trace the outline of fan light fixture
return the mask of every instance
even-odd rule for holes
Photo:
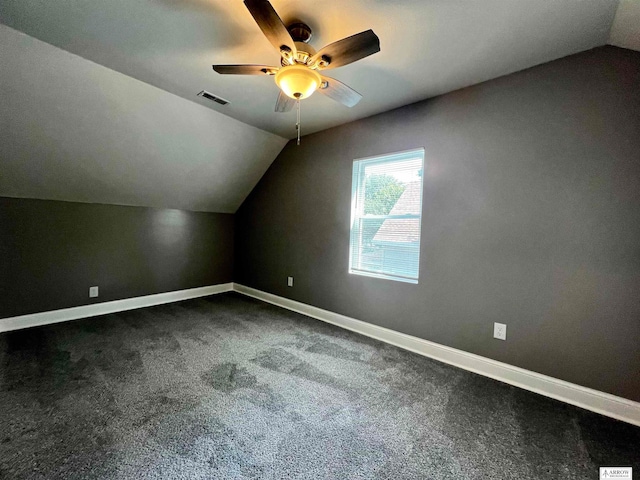
[[[283,67],[279,69],[275,76],[275,81],[279,88],[289,97],[298,100],[307,98],[313,94],[320,86],[322,82],[321,76],[315,71],[304,65],[296,64]]]

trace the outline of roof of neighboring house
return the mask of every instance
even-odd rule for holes
[[[383,242],[406,243],[418,242],[420,235],[420,219],[389,219],[385,220],[374,237],[372,242]],[[421,181],[408,182],[404,191],[390,212],[389,215],[415,214],[419,214],[421,206]]]

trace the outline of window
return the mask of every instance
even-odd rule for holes
[[[352,202],[349,273],[414,283],[418,283],[419,265],[424,149],[415,150],[370,158],[355,160],[353,167]]]

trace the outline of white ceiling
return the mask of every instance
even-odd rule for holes
[[[40,41],[0,24],[0,195],[5,196],[144,206],[233,213],[250,192],[285,144],[285,139],[230,118],[224,115]]]
[[[295,113],[280,114],[273,111],[278,89],[269,77],[220,76],[211,70],[211,63],[277,63],[278,57],[240,0],[0,0],[0,30],[0,195],[234,213],[295,131]],[[275,0],[271,1],[286,23],[300,18],[314,29],[313,45],[318,47],[371,27],[380,37],[382,52],[329,73],[365,95],[361,103],[351,110],[317,94],[303,102],[303,134],[315,132],[607,43],[639,50],[640,0],[602,0],[315,0]],[[221,107],[195,95],[204,88],[233,102]]]
[[[428,0],[273,0],[272,4],[286,23],[297,18],[306,22],[314,29],[313,46],[318,47],[371,27],[380,37],[382,52],[358,62],[332,71],[333,75],[364,95],[364,99],[353,109],[346,108],[321,95],[315,95],[303,103],[303,134],[324,129],[519,70],[606,43],[618,4],[616,0]],[[220,76],[212,71],[211,64],[238,63],[277,63],[278,55],[262,34],[241,0],[1,0],[0,18],[3,23],[51,44],[122,73],[286,138],[294,137],[294,112],[280,114],[273,112],[277,89],[271,77]],[[230,105],[224,107],[194,96],[204,88],[231,101]]]

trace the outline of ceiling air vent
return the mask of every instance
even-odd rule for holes
[[[226,105],[230,102],[229,101],[214,95],[209,92],[203,90],[203,91],[199,92],[197,95],[205,98],[220,104],[222,105]]]

